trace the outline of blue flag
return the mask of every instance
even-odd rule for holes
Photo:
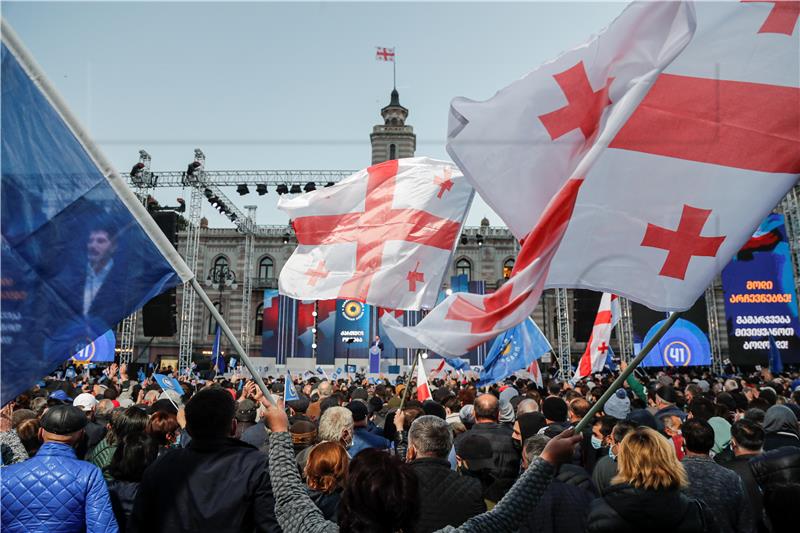
[[[479,387],[491,384],[502,380],[516,371],[526,369],[532,362],[551,350],[551,346],[532,319],[529,318],[496,338],[484,363],[477,386]]]
[[[85,346],[78,352],[72,356],[72,361],[76,363],[88,364],[98,362],[114,362],[116,340],[113,330],[108,330],[102,335]]]
[[[774,336],[771,333],[769,336],[769,369],[772,374],[779,374],[783,372],[783,365],[780,352],[777,346]]]
[[[618,370],[618,366],[613,360],[613,356],[614,354],[611,346],[608,346],[607,351],[607,356],[605,361],[604,366],[610,372],[615,374]]]
[[[137,374],[138,381],[140,384],[144,382],[146,379],[146,375],[144,371],[140,368],[139,367]]]
[[[2,319],[1,404],[8,402],[157,295],[191,278],[191,273],[143,207],[66,108],[65,104],[4,22],[1,50],[2,132],[0,195],[2,219]]]
[[[461,358],[445,358],[447,362],[453,369],[458,370],[465,371],[470,369],[469,360]]]
[[[220,352],[221,328],[219,324],[216,325],[215,339],[212,348],[212,360],[214,368],[216,368],[218,373],[223,374],[226,372],[226,363],[224,357]]]
[[[178,381],[172,378],[162,374],[154,373],[153,377],[156,382],[163,391],[168,391],[170,390],[175,392],[182,396],[184,392]]]
[[[290,372],[287,370],[286,374],[284,392],[284,402],[299,400],[299,396],[294,385]]]

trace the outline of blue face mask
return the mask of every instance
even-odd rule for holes
[[[592,434],[591,441],[591,445],[593,449],[600,449],[602,446],[602,439],[599,438],[593,435]]]
[[[613,452],[613,447],[609,447],[608,452],[609,457],[614,461],[616,461],[617,456]]]

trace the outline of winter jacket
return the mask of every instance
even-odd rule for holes
[[[114,478],[107,472],[107,468],[110,464],[117,447],[117,445],[109,443],[108,438],[104,438],[99,443],[99,444],[90,450],[85,459],[101,469],[106,480],[110,481]]]
[[[171,450],[146,469],[135,500],[128,532],[189,532],[212,531],[216,533],[263,532],[280,531],[275,520],[274,506],[266,456],[253,447],[236,439],[230,438],[212,441],[200,441],[193,439],[187,447]]]
[[[524,533],[536,533],[581,532],[585,530],[587,517],[590,503],[595,498],[595,494],[592,482],[585,470],[575,465],[563,464],[560,468],[558,473],[520,531]]]
[[[316,506],[323,514],[325,519],[334,522],[338,522],[338,509],[341,498],[342,490],[340,489],[330,493],[325,493],[317,490],[309,489],[309,495]]]
[[[324,519],[321,511],[314,506],[296,468],[291,438],[288,432],[280,432],[271,434],[269,456],[270,474],[275,495],[275,511],[284,533],[336,533],[340,530],[337,524]],[[501,502],[492,511],[475,516],[457,528],[448,525],[439,531],[450,533],[498,533],[502,531],[515,531],[532,511],[550,483],[554,471],[553,466],[539,458],[535,460]]]
[[[520,454],[514,447],[511,436],[513,432],[508,427],[495,423],[479,423],[474,425],[471,429],[458,436],[457,441],[464,438],[468,435],[479,435],[488,438],[492,445],[493,452],[494,468],[492,473],[496,479],[513,478],[517,477],[519,473],[520,461]]]
[[[795,434],[787,432],[778,432],[774,433],[770,433],[766,434],[763,448],[766,452],[784,447],[791,447],[800,448],[800,440]]]
[[[127,481],[113,480],[107,483],[113,511],[117,521],[121,533],[127,532],[127,525],[131,515],[136,495],[137,495],[140,483]]]
[[[114,532],[118,531],[105,481],[99,469],[90,463],[77,459],[73,448],[65,444],[53,442],[45,442],[34,458],[6,467],[2,473],[2,517],[0,529],[4,532],[45,532],[49,533],[96,532]]]
[[[25,447],[14,429],[0,433],[0,446],[2,461],[2,466],[8,465],[21,462],[25,460],[29,457]]]
[[[745,490],[746,501],[750,506],[752,515],[757,526],[757,530],[763,530],[763,521],[761,520],[763,508],[762,493],[754,476],[750,464],[750,460],[761,454],[747,454],[733,457],[732,459],[720,465],[733,471],[739,475],[742,480]]]
[[[644,531],[651,533],[717,533],[717,529],[710,512],[703,503],[689,498],[677,489],[648,490],[635,488],[627,484],[616,484],[608,488],[602,498],[595,499],[590,505],[587,521],[587,533],[640,533]]]
[[[420,533],[435,531],[445,526],[459,526],[472,517],[486,511],[481,483],[476,478],[461,476],[450,469],[450,464],[447,459],[431,458],[419,458],[409,463],[417,476],[419,484],[420,516],[416,531]]]
[[[351,457],[355,457],[360,452],[366,449],[371,448],[381,450],[385,450],[390,447],[390,443],[387,439],[370,432],[366,427],[360,427],[355,429],[353,437],[353,446],[347,451]]]
[[[685,468],[689,483],[686,493],[689,497],[703,501],[714,515],[717,524],[721,533],[751,533],[755,528],[755,522],[751,512],[751,508],[746,500],[744,486],[740,477],[735,473],[717,464],[709,457],[687,456],[681,462]]]

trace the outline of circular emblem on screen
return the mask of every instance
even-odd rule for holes
[[[681,341],[675,340],[666,345],[663,352],[663,359],[668,366],[688,366],[691,360],[692,355],[691,350],[687,344]]]
[[[354,321],[359,320],[364,314],[364,307],[362,303],[354,300],[349,300],[344,303],[343,308],[343,313],[345,317],[349,320]]]

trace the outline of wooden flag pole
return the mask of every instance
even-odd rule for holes
[[[274,406],[278,406],[276,400],[266,386],[250,359],[216,307],[215,307],[195,276],[191,280],[192,287],[200,297],[205,306],[207,307],[215,320],[220,326],[223,332],[230,342],[236,352],[252,375],[253,379],[264,395],[270,402]]]
[[[574,429],[576,434],[581,433],[598,412],[602,409],[605,403],[623,384],[629,375],[631,375],[636,368],[656,345],[679,317],[682,314],[678,312],[673,312],[643,348],[637,357],[629,363],[626,369],[622,371],[596,403],[592,406],[588,413],[581,419]]]

